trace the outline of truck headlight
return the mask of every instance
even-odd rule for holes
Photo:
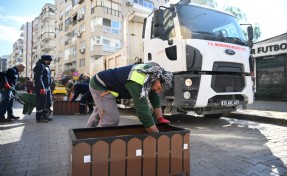
[[[190,92],[188,91],[186,91],[186,93],[185,91],[183,95],[185,99],[189,99],[191,96]]]
[[[186,79],[185,81],[185,85],[188,86],[188,87],[192,85],[192,80],[190,79]]]

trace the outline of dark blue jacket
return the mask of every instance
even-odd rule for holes
[[[134,65],[130,65],[122,67],[107,70],[97,73],[98,76],[103,80],[106,85],[106,87],[109,90],[117,92],[121,96],[118,98],[123,98],[130,99],[131,97],[129,93],[125,87],[125,84],[128,78],[129,74],[131,70]],[[101,83],[97,80],[95,76],[93,78],[95,82],[97,85],[101,85]],[[103,86],[102,84],[103,88],[105,88],[104,86]]]
[[[1,75],[1,86],[2,88],[5,83],[9,83],[9,85],[15,88],[16,85],[19,77],[19,73],[17,68],[15,67],[11,68],[10,68],[5,72],[1,72],[0,77]]]
[[[71,100],[71,101],[75,101],[80,94],[86,94],[91,96],[91,94],[89,88],[89,84],[85,83],[78,83],[74,85],[74,95],[72,99]]]
[[[35,89],[38,89],[49,88],[51,84],[51,72],[49,66],[45,64],[45,62],[41,60],[39,60],[34,68],[34,81]]]

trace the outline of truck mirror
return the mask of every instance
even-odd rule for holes
[[[156,9],[154,12],[154,18],[153,16],[154,20],[154,27],[162,27],[163,25],[163,17],[164,19],[163,10],[161,9]]]
[[[247,29],[248,39],[252,41],[253,39],[253,27],[252,26],[248,26]]]
[[[162,36],[163,32],[163,17],[164,19],[163,11],[162,9],[158,9],[154,11],[153,24],[154,22],[153,27],[153,35],[154,37],[158,37],[160,38]]]

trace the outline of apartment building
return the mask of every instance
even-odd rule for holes
[[[13,45],[13,52],[10,56],[10,58],[8,62],[8,66],[9,68],[15,66],[17,63],[22,62],[23,62],[23,50],[24,40],[21,38],[19,38]],[[23,37],[24,34],[22,33],[19,35]]]
[[[32,49],[31,51],[32,37],[32,23],[30,22],[26,22],[26,23],[22,25],[20,29],[23,32],[19,35],[22,37],[23,37],[23,54],[22,61],[18,61],[23,63],[28,66],[31,62],[31,57]],[[25,70],[22,74],[23,77],[30,77],[31,75],[31,69],[25,69]]]
[[[112,0],[114,1],[106,0],[55,0],[57,8],[57,27],[60,31],[57,31],[56,48],[56,60],[55,67],[57,74],[56,78],[61,78],[63,74],[75,76],[75,78],[81,73],[86,72],[92,75],[95,71],[94,67],[99,58],[109,55],[122,49],[124,47],[131,46],[132,49],[140,49],[138,40],[130,40],[126,35],[134,35],[141,36],[141,29],[136,26],[137,22],[142,23],[143,19],[142,12],[149,14],[155,6],[157,7],[165,2],[163,0],[157,1],[135,0]],[[133,29],[132,33],[128,32]]]
[[[7,55],[4,55],[0,57],[0,72],[6,71],[8,69],[7,65],[8,67],[7,63],[8,65],[8,58],[11,56]]]
[[[30,69],[33,73],[33,69],[36,63],[41,57],[41,55],[46,54],[48,54],[54,57],[55,56],[56,40],[56,32],[57,28],[56,23],[56,5],[48,3],[43,6],[43,7],[41,12],[39,16],[34,19],[32,23],[33,28],[32,33],[32,55],[31,60]],[[50,68],[52,72],[52,76],[55,76],[55,72],[54,63],[53,61],[50,66]]]

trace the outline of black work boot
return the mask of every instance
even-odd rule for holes
[[[89,110],[89,112],[87,113],[92,114],[93,112],[93,105],[92,104],[88,104]]]
[[[44,118],[48,120],[48,121],[52,121],[52,118],[47,117],[51,114],[51,110],[49,109],[44,109],[43,112]]]
[[[19,119],[21,117],[15,116],[12,114],[13,115],[8,115],[8,119],[15,120]]]
[[[85,114],[86,113],[85,109],[86,111],[86,106],[84,105],[80,105],[79,110],[80,115],[81,114]]]
[[[10,119],[5,119],[4,115],[3,117],[0,117],[0,122],[3,123],[8,122],[12,122],[12,120]]]
[[[49,122],[45,117],[44,113],[42,112],[36,112],[36,122],[39,123],[48,123]]]

